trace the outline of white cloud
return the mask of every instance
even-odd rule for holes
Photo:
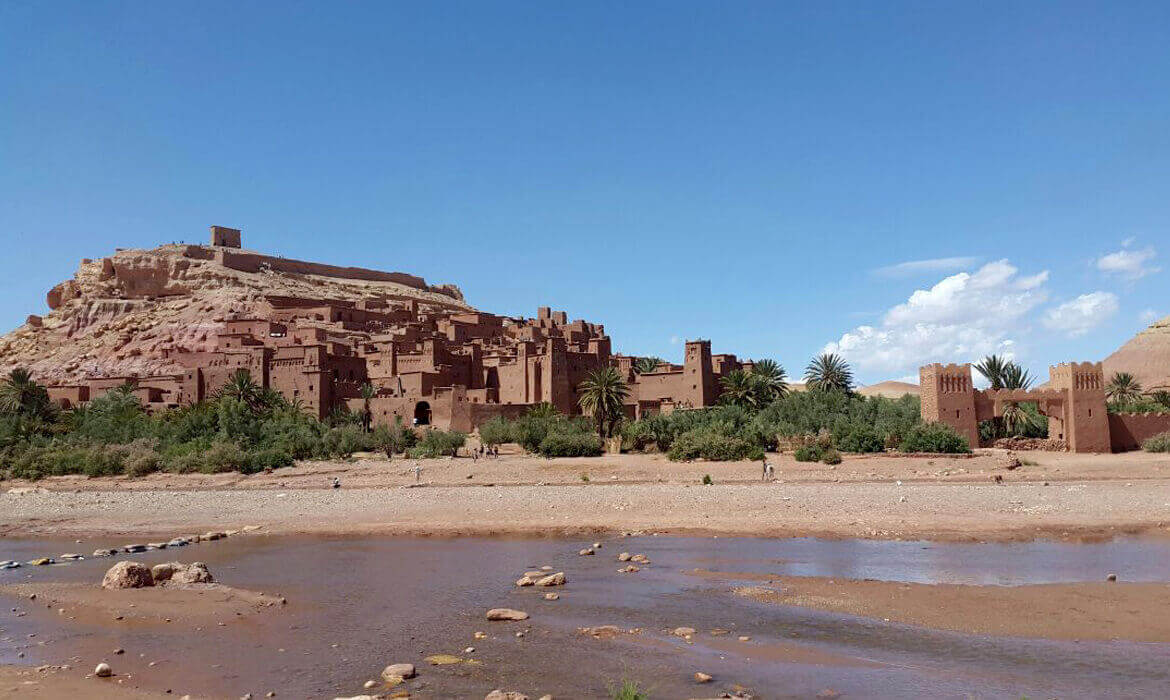
[[[675,345],[679,344],[681,341],[680,337],[676,335],[672,335],[669,340],[670,344]]]
[[[1163,317],[1162,313],[1151,308],[1142,311],[1139,315],[1139,319],[1142,323],[1151,324],[1159,320]]]
[[[939,272],[964,269],[973,266],[979,258],[967,256],[940,258],[908,261],[874,269],[873,274],[885,277],[902,277],[930,272]]]
[[[1096,262],[1097,269],[1104,273],[1121,277],[1130,280],[1135,280],[1158,271],[1161,269],[1150,264],[1156,255],[1155,249],[1151,246],[1138,250],[1130,249],[1135,239],[1127,238],[1122,244],[1122,249],[1102,256]]]
[[[1026,315],[1048,300],[1046,271],[1030,276],[1020,276],[1018,269],[1004,259],[986,264],[973,273],[963,272],[946,277],[929,289],[915,291],[906,301],[889,309],[878,326],[863,325],[843,334],[839,340],[826,344],[825,351],[839,353],[863,372],[908,373],[929,362],[970,360],[992,352],[1009,353],[1015,348],[1014,337],[1026,328]]]
[[[1050,329],[1063,333],[1070,337],[1083,335],[1104,322],[1117,313],[1119,306],[1117,295],[1109,292],[1097,291],[1082,295],[1048,310],[1043,319],[1044,325]]]

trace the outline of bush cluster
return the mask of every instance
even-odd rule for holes
[[[603,443],[590,422],[583,417],[569,417],[559,413],[550,405],[543,404],[528,411],[525,415],[512,420],[496,417],[479,427],[479,435],[484,444],[495,445],[506,443],[516,443],[528,452],[548,457],[580,457],[602,455]]]
[[[954,431],[950,426],[940,423],[919,424],[911,428],[899,445],[899,449],[903,452],[944,453],[966,453],[971,451],[968,440]]]
[[[1170,452],[1170,432],[1163,432],[1147,439],[1142,445],[1142,449],[1148,452]]]
[[[0,472],[10,477],[35,479],[53,475],[80,474],[99,476],[123,474],[142,476],[156,471],[213,473],[231,471],[250,473],[292,465],[298,459],[346,458],[358,451],[382,450],[388,454],[406,451],[415,445],[415,433],[399,425],[367,432],[362,429],[360,416],[340,409],[322,423],[277,396],[266,395],[261,402],[251,403],[230,395],[153,415],[146,412],[137,398],[129,392],[115,390],[72,411],[62,413],[51,423],[35,423],[20,415],[0,415]]]
[[[897,399],[863,396],[833,391],[790,392],[755,412],[735,405],[680,411],[667,415],[654,415],[626,424],[623,431],[623,446],[628,450],[665,452],[671,460],[712,459],[726,460],[758,459],[767,451],[786,445],[796,449],[798,461],[821,461],[828,451],[856,453],[879,452],[900,447],[906,437],[914,433],[918,442],[923,438],[915,431],[922,428],[919,399],[910,395]],[[949,446],[958,451],[960,444],[956,442]]]

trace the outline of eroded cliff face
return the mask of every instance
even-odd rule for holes
[[[166,357],[168,350],[195,352],[212,350],[223,321],[230,316],[258,316],[266,312],[265,297],[271,295],[344,300],[378,299],[397,301],[413,299],[445,308],[469,309],[457,287],[445,285],[420,289],[392,282],[357,280],[262,270],[252,273],[219,265],[209,249],[189,246],[165,246],[151,250],[126,250],[98,260],[83,259],[74,277],[53,287],[47,294],[48,314],[30,316],[25,324],[0,338],[0,373],[16,367],[27,367],[40,382],[51,384],[70,383],[87,377],[136,375],[143,376],[179,372],[182,367]]]
[[[1106,381],[1116,372],[1130,372],[1140,382],[1144,391],[1162,390],[1170,390],[1170,315],[1152,324],[1145,330],[1139,333],[1102,362]]]

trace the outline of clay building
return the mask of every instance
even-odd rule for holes
[[[1063,441],[1072,452],[1101,453],[1137,449],[1145,439],[1170,429],[1170,414],[1134,414],[1110,413],[1107,409],[1104,374],[1101,363],[1060,363],[1049,368],[1049,381],[1041,388],[1026,390],[978,390],[973,387],[971,364],[931,364],[920,368],[921,415],[924,421],[945,423],[967,438],[972,447],[979,445],[978,423],[1003,415],[1004,406],[1010,403],[1030,402],[1035,404],[1041,414],[1047,417],[1049,438]]]
[[[375,425],[397,421],[469,431],[495,416],[514,417],[543,402],[566,414],[579,414],[577,388],[590,372],[613,363],[631,386],[626,408],[628,416],[713,405],[720,395],[720,377],[743,366],[734,355],[712,355],[709,340],[687,342],[683,365],[664,364],[651,373],[635,374],[632,357],[611,355],[611,343],[603,325],[569,318],[566,312],[540,307],[535,318],[507,317],[448,305],[440,301],[318,298],[271,295],[263,297],[249,315],[233,315],[218,322],[213,347],[195,352],[177,348],[162,350],[164,359],[185,369],[178,374],[153,377],[101,377],[75,385],[51,387],[51,396],[63,406],[77,406],[127,382],[150,410],[185,405],[210,398],[237,372],[244,369],[260,385],[274,390],[320,419],[341,406],[362,410],[361,386],[368,383],[377,391],[370,403]],[[447,295],[447,288],[434,288],[409,275],[307,263],[243,251],[240,230],[213,226],[210,246],[185,246],[183,257],[215,262],[227,268],[252,272],[259,270],[393,282]]]

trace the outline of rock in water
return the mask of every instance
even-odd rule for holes
[[[485,696],[484,700],[529,700],[527,695],[517,692],[507,692],[497,689],[492,691]]]
[[[559,572],[554,574],[544,577],[537,581],[535,585],[544,587],[565,585],[567,579],[563,572]]]
[[[591,548],[586,548],[579,551],[578,554],[580,556],[589,556],[595,554],[595,550]]]
[[[400,679],[406,679],[413,678],[416,674],[416,670],[414,664],[404,663],[392,664],[385,667],[381,675],[383,679],[389,681],[393,678]]]
[[[94,675],[100,678],[107,678],[113,675],[111,667],[105,663],[99,663],[94,670]]]
[[[495,608],[487,611],[486,618],[491,621],[519,621],[528,619],[529,615],[525,612],[513,609],[505,608]]]
[[[156,584],[170,580],[175,572],[184,565],[181,562],[173,561],[151,567],[151,572],[153,579]]]
[[[694,679],[696,683],[707,683],[712,680],[712,676],[708,674],[701,672],[696,672],[694,675]]]
[[[672,635],[680,637],[687,637],[695,635],[695,629],[688,627],[678,627],[673,630]]]
[[[184,565],[173,573],[171,580],[176,583],[184,584],[207,583],[214,583],[215,581],[206,564],[202,562],[194,562],[190,564]]]
[[[107,571],[102,580],[102,587],[108,589],[116,589],[149,587],[154,585],[153,577],[150,569],[140,563],[131,561],[120,561]]]

